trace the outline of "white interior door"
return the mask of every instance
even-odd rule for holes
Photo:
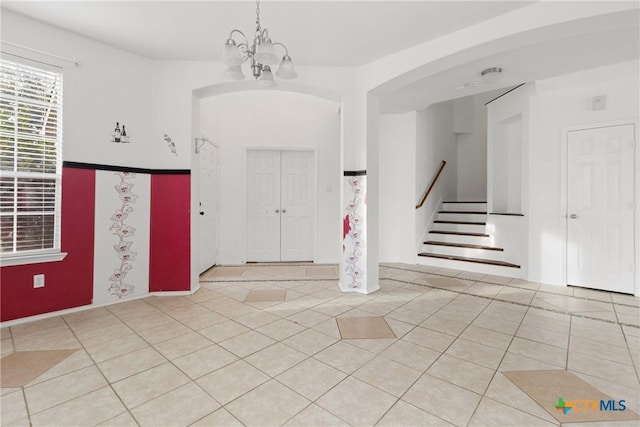
[[[254,262],[302,261],[313,261],[314,211],[314,152],[308,151],[248,150],[247,155],[247,196],[248,216],[247,261]]]
[[[314,153],[310,151],[284,151],[281,155],[281,208],[281,261],[309,261],[313,259],[313,193],[314,171]]]
[[[248,218],[247,261],[258,262],[275,262],[280,261],[280,203],[281,169],[281,155],[279,151],[269,150],[248,150],[247,155],[248,172],[247,193]]]
[[[635,250],[634,246],[635,226],[634,222],[635,206],[635,125],[629,124],[616,126],[603,127],[569,132],[568,137],[568,221],[567,282],[571,285],[628,293],[634,293]]]
[[[218,180],[219,164],[218,147],[210,144],[204,144],[199,152],[200,160],[200,172],[199,176],[200,182],[199,225],[199,263],[200,273],[204,272],[212,266],[216,264],[217,246],[218,195]]]

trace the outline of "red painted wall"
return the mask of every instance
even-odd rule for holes
[[[93,293],[95,185],[95,170],[69,168],[65,167],[62,173],[62,192],[61,245],[62,251],[69,253],[63,261],[0,268],[0,301],[1,321],[5,321],[91,304]],[[45,287],[33,289],[33,277],[37,274],[45,274]]]
[[[163,291],[187,291],[191,290],[190,276],[190,175],[167,175],[160,174],[151,176],[151,186],[150,255],[149,292]]]

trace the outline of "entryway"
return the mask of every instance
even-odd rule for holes
[[[199,150],[200,161],[199,176],[200,193],[199,210],[199,268],[200,274],[216,264],[217,260],[217,241],[218,213],[219,209],[218,205],[219,159],[219,151],[216,145],[209,143],[205,143]]]
[[[626,124],[568,131],[567,216],[567,284],[572,285],[633,294],[635,289],[634,283],[636,254],[634,244],[636,234],[635,225],[635,124]]]
[[[315,203],[315,152],[311,150],[247,150],[247,262],[312,261],[314,257]]]

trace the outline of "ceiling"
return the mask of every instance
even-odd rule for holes
[[[529,1],[314,1],[307,0],[286,1],[267,0],[260,3],[262,25],[267,28],[272,39],[285,44],[296,64],[322,66],[357,66],[477,23],[533,3]],[[235,27],[250,36],[255,29],[256,2],[251,1],[9,1],[2,0],[2,8],[12,11],[148,58],[163,60],[219,60],[224,42]]]
[[[381,100],[381,112],[396,113],[422,109],[433,103],[609,64],[638,58],[640,50],[640,22],[637,0],[633,10],[590,18],[522,33],[491,46],[460,52],[445,59],[447,64],[427,64],[410,78],[403,77],[375,89]],[[411,1],[332,1],[316,0],[276,1],[261,1],[261,20],[273,40],[285,43],[295,63],[299,65],[322,66],[358,66],[534,3],[514,0],[500,1],[415,0]],[[232,29],[237,28],[250,35],[255,27],[255,2],[243,0],[227,1],[150,1],[146,0],[112,1],[21,1],[1,0],[3,8],[148,58],[162,60],[219,60],[224,42]],[[502,79],[490,85],[482,84],[480,73],[484,68],[503,67]],[[455,89],[461,84],[479,81],[479,86],[463,90]],[[574,1],[573,5],[579,9],[582,2]]]

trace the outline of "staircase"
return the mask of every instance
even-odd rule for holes
[[[503,248],[493,246],[491,237],[487,232],[486,226],[487,214],[487,202],[442,202],[442,207],[433,223],[428,235],[427,240],[423,242],[422,250],[418,255],[419,263],[432,266],[512,277],[518,277],[520,273],[520,265],[504,261],[505,255]]]

